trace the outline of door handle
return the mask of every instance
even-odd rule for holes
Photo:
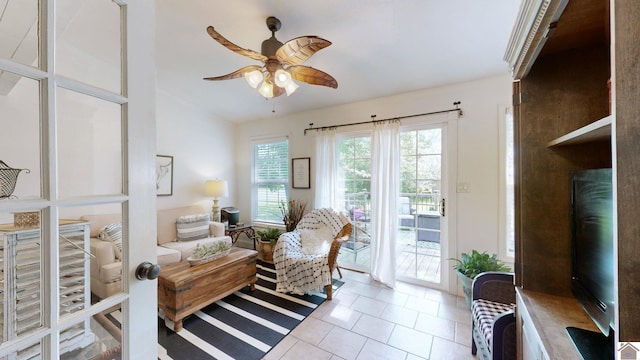
[[[444,198],[440,200],[439,207],[439,212],[442,217],[446,216],[445,215],[445,200]]]
[[[154,280],[160,275],[161,269],[159,265],[148,262],[142,262],[136,269],[136,278],[139,280]]]

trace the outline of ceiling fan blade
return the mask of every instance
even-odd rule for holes
[[[300,65],[295,65],[297,66],[292,66],[287,69],[290,72],[293,79],[315,85],[320,85],[335,88],[337,89],[338,85],[337,81],[330,75],[320,70],[311,67]]]
[[[264,61],[268,60],[267,57],[253,50],[247,49],[242,48],[235,44],[231,42],[223,36],[216,31],[212,26],[207,26],[207,33],[215,40],[225,47],[232,51],[255,60]]]
[[[244,76],[245,73],[248,72],[256,70],[259,70],[263,67],[259,65],[249,65],[251,66],[246,66],[235,71],[229,74],[224,75],[215,77],[210,77],[202,78],[205,80],[225,80],[237,78]]]
[[[282,62],[292,65],[299,65],[303,63],[314,54],[318,51],[332,44],[330,41],[314,36],[302,36],[288,41],[281,46],[276,52],[276,57]]]

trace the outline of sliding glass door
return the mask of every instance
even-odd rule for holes
[[[344,206],[341,210],[348,214],[353,224],[353,232],[350,238],[341,248],[339,259],[340,266],[351,268],[368,272],[370,267],[370,247],[371,237],[370,232],[371,206],[371,135],[367,132],[344,137],[337,140],[338,156],[338,183],[341,191],[344,195]]]
[[[398,201],[398,226],[397,235],[394,240],[396,245],[396,273],[399,280],[423,283],[442,284],[442,248],[446,249],[446,198],[445,193],[446,185],[446,123],[415,126],[402,130],[400,144],[400,197]],[[337,140],[338,156],[338,182],[341,194],[344,194],[344,203],[338,207],[350,217],[353,224],[353,233],[346,243],[342,246],[339,257],[339,266],[369,272],[371,263],[371,162],[371,132],[361,132],[342,136]]]

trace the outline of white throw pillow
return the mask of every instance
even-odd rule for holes
[[[314,230],[308,229],[302,229],[298,230],[300,234],[301,248],[301,252],[308,255],[315,255],[328,253],[334,236],[330,227],[324,225],[319,228]]]
[[[100,229],[98,236],[99,239],[112,242],[114,247],[114,251],[116,259],[121,259],[122,247],[122,223],[113,223],[107,225]]]

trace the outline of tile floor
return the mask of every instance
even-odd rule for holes
[[[334,293],[333,301],[326,301],[264,357],[269,360],[282,359],[303,360],[328,359],[334,360],[341,359],[403,359],[407,360],[428,359],[474,359],[470,351],[471,328],[470,323],[470,312],[466,307],[464,299],[444,292],[406,283],[398,283],[396,289],[390,289],[372,280],[368,275],[342,269],[344,285]]]

